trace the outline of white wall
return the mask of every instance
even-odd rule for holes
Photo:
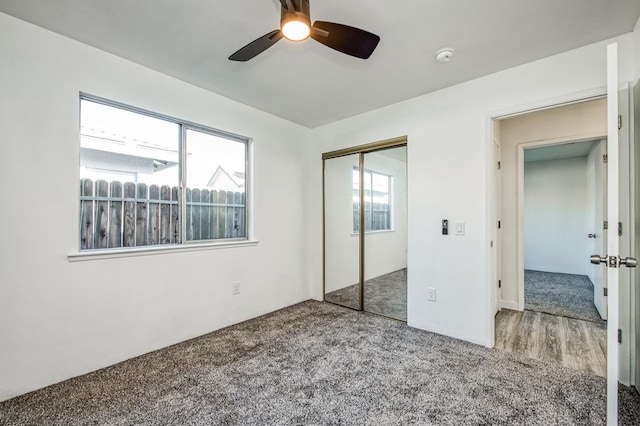
[[[321,153],[337,149],[404,135],[408,135],[408,215],[409,219],[408,256],[408,321],[410,325],[485,345],[492,345],[494,328],[491,304],[494,285],[492,278],[493,250],[490,243],[496,218],[489,215],[493,201],[493,180],[491,126],[490,117],[533,104],[545,105],[583,91],[604,87],[606,83],[606,42],[601,42],[445,89],[318,128],[313,130],[311,160],[313,165],[311,198],[312,230],[311,258],[320,258],[322,246]],[[629,79],[631,67],[631,35],[620,37],[623,77]],[[440,235],[441,219],[466,222],[466,236]],[[322,268],[313,263],[311,277],[314,297],[321,298]],[[427,287],[437,288],[437,302],[427,302]],[[456,66],[455,60],[441,68],[444,73],[449,66]]]
[[[84,373],[308,299],[307,272],[307,196],[306,175],[310,130],[2,14],[0,18],[0,126],[2,130],[0,184],[3,201],[0,215],[0,400]],[[258,246],[78,262],[69,262],[66,255],[77,252],[78,232],[79,126],[79,91],[254,138],[254,228]],[[231,281],[241,282],[241,295],[231,296]]]
[[[564,159],[524,162],[524,269],[541,271],[583,275],[587,275],[588,256],[587,193],[586,177],[587,173],[587,157],[576,157]]]

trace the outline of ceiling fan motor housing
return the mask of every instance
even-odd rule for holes
[[[282,7],[281,10],[281,29],[289,20],[296,20],[298,21],[303,20],[311,28],[310,13],[310,5],[309,0],[291,0],[291,4],[294,6],[294,11],[289,10],[288,8]]]

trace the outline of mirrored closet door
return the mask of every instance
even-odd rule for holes
[[[357,220],[357,213],[353,212],[355,200],[359,200],[359,189],[353,185],[354,171],[359,169],[359,154],[352,154],[324,160],[324,265],[325,269],[324,278],[325,300],[337,304],[355,309],[361,309],[360,262],[359,241],[353,230],[353,225]]]
[[[403,321],[407,320],[407,167],[406,137],[395,139],[324,154],[324,287],[325,301],[359,310],[363,310]]]
[[[385,316],[406,321],[407,315],[407,198],[406,171],[406,145],[372,152],[364,154],[364,209],[365,227],[364,252],[365,256],[364,291],[364,310]]]

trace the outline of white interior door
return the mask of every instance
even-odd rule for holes
[[[620,211],[620,200],[625,198],[628,194],[621,194],[619,178],[622,163],[620,162],[619,113],[618,103],[619,99],[617,43],[607,46],[607,79],[608,129],[607,152],[608,157],[607,172],[607,219],[610,227],[607,237],[607,254],[594,260],[604,263],[607,267],[608,302],[607,351],[607,425],[616,425],[618,421],[618,383],[620,375],[620,363],[618,333],[620,318],[620,283],[622,275],[621,267],[635,267],[637,263],[636,259],[620,256],[630,254],[620,252],[621,244],[618,225],[623,217],[628,227],[630,219],[627,213],[627,203],[624,211]],[[627,164],[625,163],[624,176],[628,176]],[[625,245],[625,252],[630,249]],[[625,271],[625,279],[629,274]],[[625,378],[629,372],[625,370]],[[626,188],[626,181],[622,187]]]
[[[620,349],[618,334],[620,319],[620,293],[621,279],[625,278],[624,285],[628,287],[628,271],[621,271],[620,268],[635,267],[637,263],[636,259],[620,256],[629,254],[630,247],[627,243],[627,235],[622,241],[618,234],[621,230],[617,224],[624,221],[628,228],[630,223],[627,185],[630,172],[627,161],[623,164],[620,160],[619,101],[618,66],[617,43],[607,46],[607,88],[608,130],[607,151],[608,159],[607,176],[606,213],[609,229],[607,236],[607,243],[606,254],[591,257],[592,263],[601,263],[607,266],[606,274],[608,290],[607,353],[607,425],[618,425],[618,383],[620,379]],[[627,367],[628,361],[627,349],[624,353],[625,364],[624,380],[628,380],[629,372]],[[624,143],[625,161],[628,149],[626,134]],[[623,171],[624,181],[619,181],[620,171]],[[625,201],[621,211],[620,206],[621,200]],[[620,187],[625,188],[621,193]],[[621,242],[625,243],[624,247]]]
[[[618,394],[619,352],[617,335],[619,326],[619,270],[616,265],[619,257],[619,238],[617,232],[609,232],[607,236],[607,253],[604,257],[608,263],[607,272],[608,300],[607,342],[607,425],[618,425]],[[619,211],[619,204],[618,193],[619,189],[618,174],[619,165],[618,120],[618,50],[617,43],[607,46],[607,82],[608,128],[607,153],[608,157],[607,170],[607,222],[613,226],[618,223]]]

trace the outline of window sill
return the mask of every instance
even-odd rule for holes
[[[366,230],[365,235],[372,234],[378,234],[391,233],[396,232],[395,229],[392,229],[388,230],[383,230],[367,231]],[[356,237],[359,236],[359,232],[357,233],[352,233],[351,235],[352,237]]]
[[[67,261],[73,262],[119,258],[124,258],[142,256],[200,251],[220,249],[257,246],[260,241],[252,240],[243,240],[239,241],[192,243],[177,245],[155,246],[150,246],[130,248],[88,250],[67,255]]]

